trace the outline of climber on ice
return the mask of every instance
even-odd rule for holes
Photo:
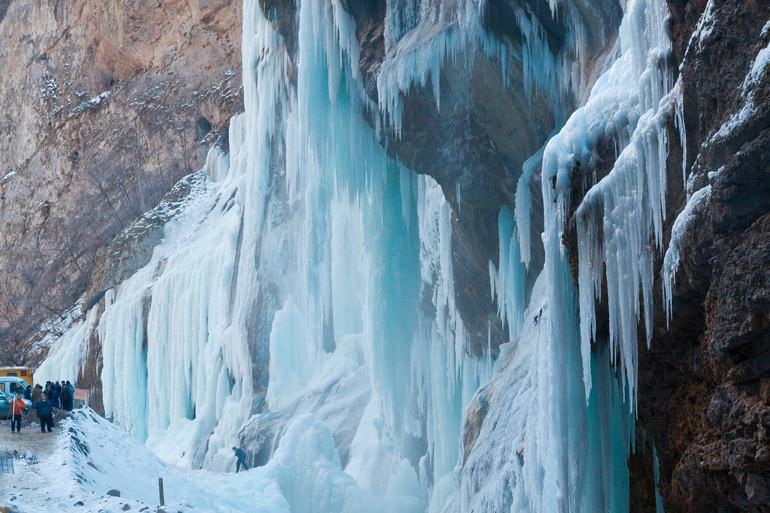
[[[245,470],[249,470],[249,468],[246,464],[245,460],[246,456],[245,452],[238,448],[234,447],[233,446],[233,450],[237,459],[236,470],[237,474],[242,465]]]

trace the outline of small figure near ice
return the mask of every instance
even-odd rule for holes
[[[15,398],[11,401],[10,405],[11,415],[11,429],[13,434],[15,429],[19,433],[21,433],[21,424],[22,416],[26,409],[26,405],[20,393],[17,393]]]
[[[48,432],[52,432],[52,428],[54,427],[53,418],[53,407],[51,403],[47,398],[47,394],[44,393],[41,399],[33,406],[37,411],[37,415],[40,421],[41,431],[44,433],[47,425]]]
[[[249,468],[246,464],[245,460],[246,456],[245,452],[238,448],[234,447],[233,446],[233,450],[237,459],[236,470],[237,474],[241,466],[243,466],[245,470],[249,470]]]

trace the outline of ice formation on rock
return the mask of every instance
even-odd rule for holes
[[[612,360],[619,354],[631,410],[635,401],[637,324],[642,306],[648,343],[652,333],[653,242],[659,252],[663,246],[663,222],[666,212],[666,160],[668,149],[666,122],[676,98],[672,91],[670,60],[670,43],[665,32],[666,4],[655,0],[629,2],[620,31],[622,56],[597,82],[586,105],[573,114],[562,133],[551,141],[544,157],[543,186],[546,217],[552,216],[554,233],[562,233],[569,201],[570,174],[575,163],[592,169],[596,143],[610,138],[620,151],[612,170],[586,193],[576,212],[579,266],[580,330],[586,394],[590,392],[589,356],[591,340],[596,336],[594,302],[599,295],[606,270],[609,312],[610,356]],[[641,287],[643,303],[638,302]],[[549,209],[556,200],[556,209]]]
[[[245,112],[231,120],[229,155],[213,148],[181,211],[168,223],[148,265],[105,294],[103,313],[92,307],[85,320],[59,341],[38,374],[43,378],[75,377],[81,367],[85,344],[96,329],[103,353],[102,379],[105,413],[169,463],[226,472],[234,467],[231,448],[247,430],[267,426],[282,414],[290,420],[275,427],[278,438],[263,469],[266,511],[364,511],[376,503],[387,511],[546,511],[626,511],[628,507],[628,458],[634,425],[637,321],[642,310],[650,336],[653,250],[661,251],[666,185],[666,116],[674,103],[663,0],[628,0],[620,34],[621,57],[595,84],[589,98],[523,167],[513,211],[503,207],[498,218],[499,268],[489,263],[491,293],[511,337],[495,363],[489,341],[482,355],[472,355],[470,339],[456,305],[452,259],[452,226],[456,217],[439,184],[393,160],[379,144],[379,129],[400,131],[404,94],[430,80],[439,106],[439,73],[444,59],[471,59],[477,51],[497,58],[504,81],[507,58],[521,59],[526,92],[548,97],[556,118],[562,120],[588,87],[583,53],[586,35],[576,4],[566,0],[548,2],[566,25],[565,47],[552,54],[543,27],[530,11],[516,14],[523,39],[520,56],[483,30],[484,1],[402,0],[388,2],[385,26],[385,60],[377,80],[378,106],[365,95],[358,69],[359,50],[354,21],[340,0],[298,1],[297,56],[292,63],[283,40],[263,14],[257,0],[244,1],[243,43]],[[575,291],[562,237],[566,226],[573,165],[592,169],[600,141],[612,140],[618,153],[613,170],[589,189],[575,213],[580,268],[579,291]],[[530,258],[530,178],[542,168],[546,264],[526,305],[524,283]],[[360,379],[370,384],[351,436],[343,444],[334,436],[347,418],[333,407],[349,408]],[[610,310],[610,340],[597,342],[594,306],[606,270]],[[474,446],[464,446],[468,405],[484,412]],[[364,113],[379,120],[372,129]],[[296,83],[288,78],[296,64]],[[616,378],[611,363],[623,370]]]
[[[671,320],[673,295],[672,290],[679,265],[680,253],[683,248],[683,239],[688,229],[694,220],[697,213],[702,207],[702,203],[710,198],[711,190],[711,185],[707,185],[692,195],[682,212],[678,215],[672,227],[670,242],[665,254],[661,271],[664,305],[666,313],[667,323]]]
[[[272,412],[289,408],[304,396],[322,393],[364,367],[375,391],[349,450],[347,468],[360,487],[386,497],[411,496],[413,504],[423,504],[433,494],[432,507],[438,511],[451,493],[463,407],[480,384],[491,377],[491,358],[477,360],[467,355],[467,334],[456,308],[451,253],[451,210],[438,184],[388,159],[362,113],[370,106],[357,74],[358,49],[352,20],[339,3],[308,0],[300,4],[296,91],[287,80],[288,59],[282,38],[264,17],[257,1],[245,3],[244,17],[245,113],[231,120],[229,156],[213,149],[184,208],[164,227],[163,240],[144,269],[105,294],[105,306],[97,327],[103,354],[102,378],[105,413],[168,462],[190,467],[198,454],[204,454],[202,465],[214,470],[231,470],[233,462],[231,446],[239,444],[239,429],[262,418],[260,396]],[[344,497],[353,481],[334,479],[324,483],[319,478],[305,482],[278,482],[288,502],[316,497],[298,491],[323,486],[335,497]],[[55,350],[79,354],[98,311],[91,309],[87,322],[62,339]],[[298,418],[282,436],[281,446],[293,432],[320,421]],[[274,453],[270,467],[291,466],[295,456],[280,462],[280,451]],[[337,512],[336,499],[313,506]],[[420,297],[429,299],[433,313],[420,311]],[[67,371],[76,375],[81,363],[70,357]],[[63,369],[49,364],[46,373],[56,377]]]
[[[628,460],[633,438],[636,377],[637,324],[643,312],[648,339],[651,332],[653,250],[662,251],[666,188],[667,122],[676,102],[669,66],[670,43],[665,32],[666,4],[659,0],[632,0],[627,3],[620,31],[621,56],[594,86],[587,103],[570,116],[563,129],[548,142],[542,155],[542,184],[545,225],[543,238],[547,260],[524,316],[524,326],[516,344],[502,352],[495,380],[480,390],[471,409],[487,411],[480,432],[458,476],[459,489],[454,498],[456,511],[629,511]],[[575,210],[579,273],[576,291],[563,240],[571,210],[569,203],[575,170],[595,170],[599,143],[614,142],[618,157],[607,177],[588,176],[577,181],[594,183]],[[609,340],[596,340],[595,303],[606,273],[610,321]],[[530,204],[525,192],[529,171],[524,170],[517,193],[516,220],[526,226]],[[522,236],[520,252],[526,264],[529,240]],[[508,215],[501,214],[501,223],[507,234]],[[509,240],[501,237],[501,255]],[[621,370],[616,377],[610,364]]]

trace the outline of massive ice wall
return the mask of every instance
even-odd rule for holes
[[[182,210],[164,227],[163,240],[144,269],[105,294],[103,314],[93,307],[86,321],[62,339],[53,354],[81,355],[95,329],[103,351],[102,381],[105,413],[171,463],[187,466],[202,452],[204,465],[216,470],[229,470],[240,427],[261,419],[262,410],[283,411],[305,396],[319,394],[364,368],[374,392],[350,450],[347,467],[360,486],[384,496],[411,495],[410,503],[421,504],[435,492],[435,510],[452,491],[452,472],[457,460],[462,407],[491,372],[490,355],[479,361],[468,356],[465,345],[467,335],[455,307],[451,262],[451,210],[438,185],[428,177],[419,177],[388,157],[364,117],[365,109],[377,109],[365,95],[357,72],[357,44],[351,18],[338,2],[307,1],[300,4],[296,87],[288,81],[289,58],[282,37],[268,24],[256,2],[246,2],[244,20],[245,113],[230,122],[230,154],[212,148],[206,168],[189,179],[195,185]],[[72,356],[63,364],[48,360],[38,375],[75,377],[80,361]],[[272,309],[270,323],[254,325],[254,308]],[[268,373],[253,363],[269,354]],[[423,297],[433,306],[426,312],[419,307]],[[414,440],[428,440],[421,449],[414,449]],[[328,486],[350,486],[345,480]]]
[[[662,0],[629,0],[621,32],[621,57],[596,83],[586,104],[524,164],[514,210],[503,208],[498,219],[498,267],[490,263],[490,288],[511,336],[495,363],[491,346],[472,358],[462,317],[457,311],[452,259],[453,211],[437,182],[415,174],[378,145],[380,130],[400,131],[404,95],[414,86],[430,83],[440,109],[439,72],[446,58],[458,62],[479,51],[496,58],[504,82],[510,48],[483,30],[484,1],[389,1],[385,29],[385,58],[377,81],[378,105],[365,94],[358,71],[359,50],[354,21],[339,0],[304,0],[298,3],[297,55],[293,57],[255,0],[244,4],[244,113],[231,121],[229,155],[212,148],[205,169],[189,178],[193,189],[144,268],[104,295],[103,314],[96,308],[59,342],[38,374],[43,379],[77,375],[87,343],[95,329],[103,350],[102,378],[105,413],[168,461],[184,466],[199,464],[222,471],[233,468],[231,448],[248,429],[278,430],[280,447],[268,469],[293,511],[308,510],[299,500],[309,499],[314,511],[360,511],[374,494],[398,511],[468,511],[623,511],[628,509],[628,452],[633,425],[636,319],[647,300],[652,273],[650,239],[659,241],[665,184],[663,116],[671,99]],[[527,93],[549,97],[556,118],[565,119],[590,86],[584,51],[587,34],[576,2],[550,1],[552,13],[565,19],[567,45],[554,55],[536,17],[522,10],[516,18],[523,40],[520,59]],[[589,191],[577,212],[580,247],[580,288],[575,292],[562,238],[567,216],[571,168],[575,162],[590,163],[597,142],[606,137],[614,141],[619,153],[615,169]],[[530,253],[528,180],[542,167],[546,264],[527,306],[523,289]],[[611,293],[612,339],[593,354],[593,298],[600,289],[604,264]],[[474,446],[461,445],[467,405],[488,411]],[[307,451],[330,464],[329,474],[307,474],[312,483],[285,477],[307,465]],[[372,391],[351,418],[334,410],[336,400],[351,412],[348,389],[359,385]],[[336,435],[347,418],[357,421],[343,449]],[[616,380],[609,365],[620,353],[624,379]],[[289,418],[286,429],[274,424],[281,414]]]

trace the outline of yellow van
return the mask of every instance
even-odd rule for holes
[[[31,386],[33,385],[33,375],[31,370],[27,367],[0,367],[0,377],[20,377]]]

